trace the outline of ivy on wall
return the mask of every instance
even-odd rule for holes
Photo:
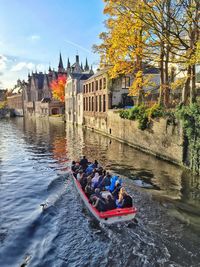
[[[189,166],[191,170],[195,173],[200,174],[200,106],[198,103],[194,103],[187,106],[179,106],[177,109],[176,114],[177,116],[182,122],[183,127],[185,135],[188,140],[189,156]]]

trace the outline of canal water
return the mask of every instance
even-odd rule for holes
[[[0,267],[29,266],[34,267],[101,266],[132,266],[136,267],[177,266],[200,266],[200,178],[193,175],[178,167],[141,152],[107,137],[79,127],[67,126],[61,122],[42,120],[23,120],[23,118],[0,121]],[[95,222],[82,203],[73,185],[69,171],[72,159],[77,159],[84,154],[91,160],[96,159],[109,170],[121,176],[128,192],[133,196],[134,203],[138,210],[135,222],[107,226],[101,225]],[[40,205],[45,203],[44,210]]]

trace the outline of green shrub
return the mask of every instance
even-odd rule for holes
[[[138,116],[139,112],[139,107],[137,106],[135,106],[129,110],[129,119],[132,120],[136,120]]]
[[[158,104],[154,104],[153,106],[147,109],[148,117],[151,118],[156,118],[163,117],[164,115],[164,111],[162,107]]]
[[[140,130],[144,130],[148,128],[148,122],[149,122],[147,113],[146,112],[140,116],[138,120],[139,124],[138,127]]]
[[[129,117],[129,110],[121,110],[119,113],[120,117],[124,119],[128,119]]]

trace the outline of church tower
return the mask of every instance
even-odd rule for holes
[[[60,52],[59,64],[58,67],[58,71],[59,73],[63,73],[65,71],[64,68],[61,54]]]

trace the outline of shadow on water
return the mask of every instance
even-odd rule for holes
[[[1,143],[0,152],[0,241],[0,267],[25,266],[136,266],[199,266],[200,251],[199,206],[200,198],[199,177],[195,177],[178,167],[136,150],[109,138],[81,128],[63,124],[54,122],[50,123],[46,120],[30,120],[16,119],[0,125],[0,139]],[[79,159],[84,153],[90,161],[96,159],[110,171],[119,175],[128,191],[133,197],[138,213],[135,222],[107,226],[97,223],[85,208],[76,191],[70,178],[69,167],[72,159]]]

